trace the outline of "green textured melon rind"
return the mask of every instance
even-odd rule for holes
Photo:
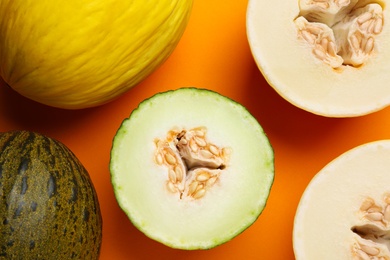
[[[253,224],[265,207],[274,178],[274,156],[272,148],[262,128],[253,116],[240,104],[215,92],[203,89],[191,88],[184,88],[157,94],[141,103],[121,125],[113,141],[110,167],[112,183],[118,203],[129,217],[133,224],[148,236],[171,247],[183,249],[207,249],[228,241]],[[174,127],[181,127],[188,129],[200,126],[207,126],[207,138],[217,145],[233,149],[230,162],[221,176],[220,183],[211,189],[205,197],[198,201],[180,201],[178,196],[168,196],[164,186],[166,178],[166,169],[155,164],[153,160],[154,148],[154,138],[164,138],[167,132]]]
[[[1,232],[0,241],[0,258],[13,259],[39,259],[43,257],[50,259],[98,259],[100,251],[102,236],[102,220],[97,195],[88,173],[73,153],[62,143],[37,133],[25,131],[13,131],[0,134],[0,228]]]

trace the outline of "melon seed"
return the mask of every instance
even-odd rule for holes
[[[193,181],[189,186],[189,189],[187,195],[191,196],[197,189],[199,183],[197,181]]]
[[[192,195],[194,199],[199,199],[203,197],[205,195],[206,191],[204,188],[198,190]]]
[[[385,207],[384,214],[384,220],[388,222],[390,222],[390,205],[388,205]]]
[[[200,173],[196,176],[196,180],[199,182],[203,182],[206,181],[210,178],[210,174],[208,172],[204,171]]]
[[[176,164],[176,160],[175,156],[170,153],[166,153],[165,156],[165,160],[169,163],[167,164],[174,165]]]
[[[380,252],[380,250],[379,249],[372,246],[364,245],[365,244],[361,245],[361,249],[366,253],[369,255],[374,256],[378,255]]]

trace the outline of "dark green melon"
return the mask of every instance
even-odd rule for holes
[[[37,133],[22,131],[0,133],[0,259],[97,259],[99,255],[102,237],[102,220],[97,195],[88,173],[73,153],[62,143]]]

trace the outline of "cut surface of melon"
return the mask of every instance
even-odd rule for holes
[[[390,15],[387,1],[383,0],[377,1],[358,0],[335,1],[331,0],[319,1],[300,0],[295,1],[277,0],[270,2],[258,0],[249,0],[247,14],[247,34],[252,53],[260,70],[267,81],[281,96],[294,105],[315,114],[331,117],[349,117],[365,115],[382,109],[390,104],[390,92],[387,85],[390,80],[390,47],[390,29],[388,22]]]
[[[390,176],[389,172],[390,166],[390,140],[381,140],[361,145],[343,154],[324,167],[311,181],[304,192],[297,209],[294,222],[293,238],[294,252],[297,260],[326,259],[349,259],[354,260],[367,259],[390,260]]]
[[[135,226],[149,237],[173,248],[188,249],[204,249],[214,247],[231,239],[253,224],[264,208],[272,185],[274,176],[273,151],[268,139],[259,124],[242,105],[209,90],[190,88],[183,88],[177,90],[160,93],[142,102],[121,125],[113,141],[110,167],[113,185],[118,202]]]

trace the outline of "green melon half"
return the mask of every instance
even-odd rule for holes
[[[265,207],[274,178],[274,157],[272,148],[262,128],[253,116],[241,105],[213,91],[193,88],[183,88],[177,90],[160,93],[142,102],[121,125],[113,141],[110,166],[112,181],[118,203],[136,227],[149,237],[170,247],[184,249],[205,249],[214,247],[228,241],[253,224]],[[156,140],[166,140],[167,133],[189,131],[200,128],[205,129],[206,138],[209,143],[229,151],[229,155],[223,166],[210,170],[219,172],[218,178],[202,197],[197,199],[188,195],[188,191],[171,192],[167,187],[169,167],[165,164],[161,165],[156,162]],[[188,171],[181,184],[187,188],[197,169],[202,169],[202,165],[188,166]],[[172,151],[178,148],[171,144]],[[174,137],[172,142],[178,141]]]

